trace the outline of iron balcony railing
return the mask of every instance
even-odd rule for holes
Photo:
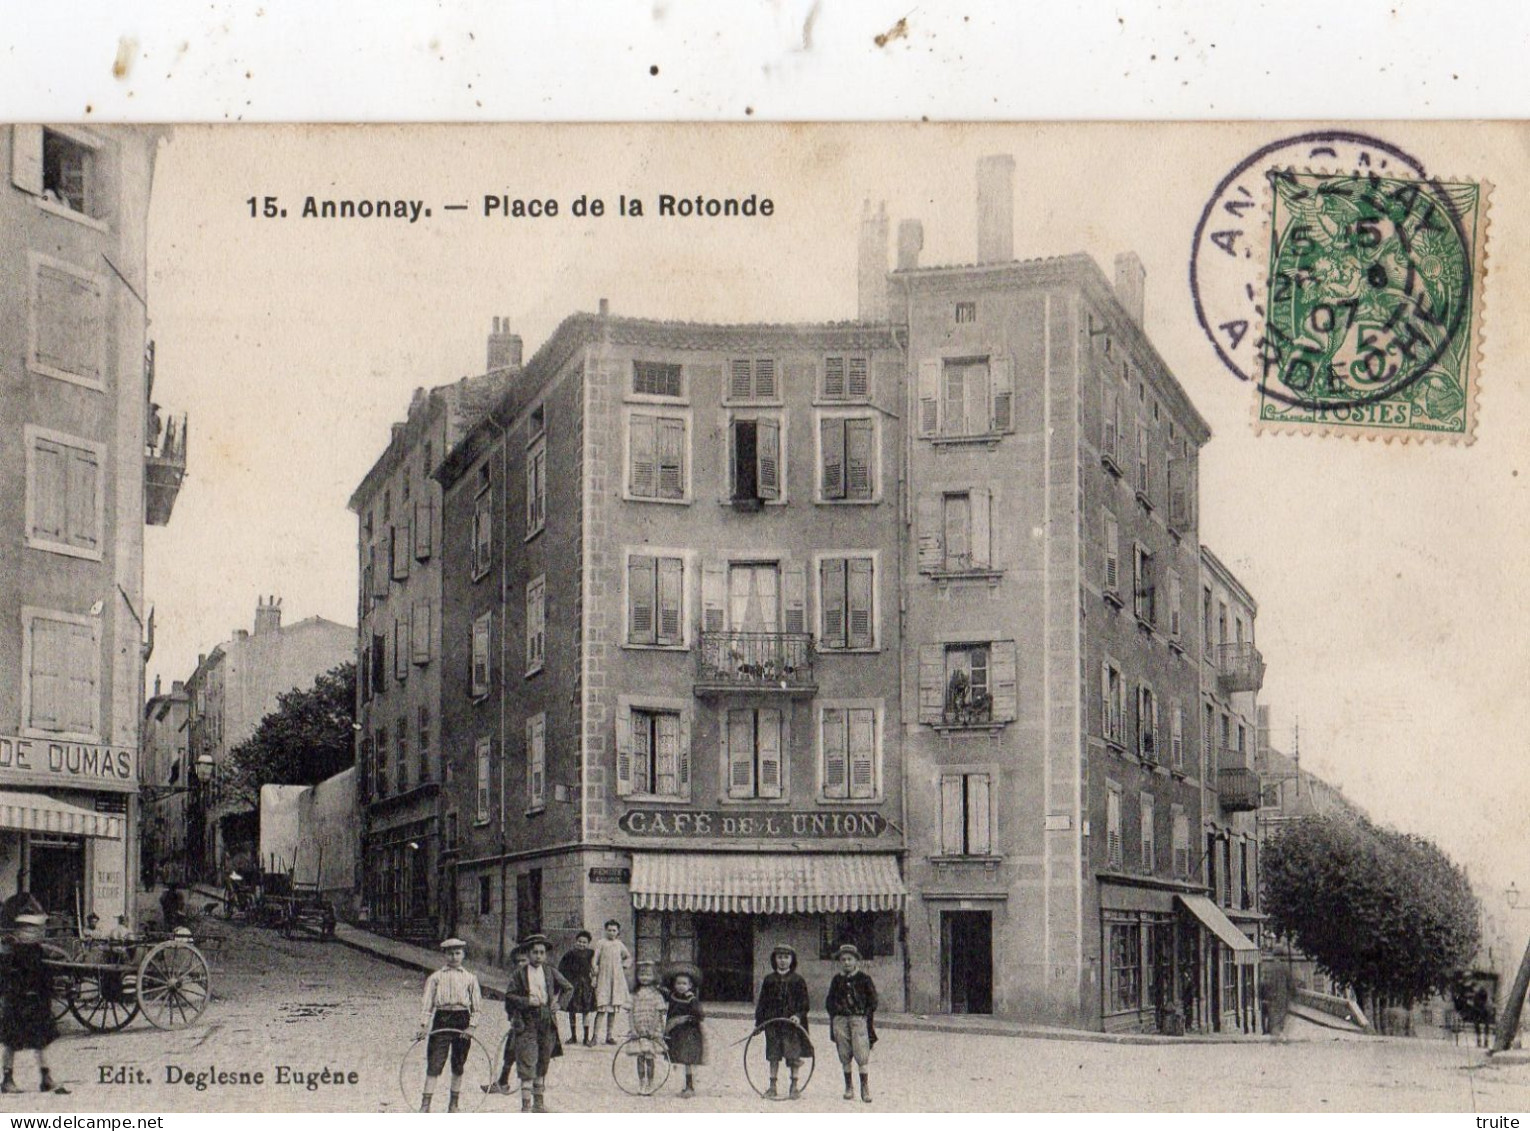
[[[1227,812],[1253,811],[1259,809],[1261,801],[1261,784],[1258,772],[1244,764],[1246,756],[1235,750],[1222,750],[1220,754],[1217,775],[1217,790],[1222,809]]]
[[[1265,671],[1265,663],[1259,651],[1251,642],[1216,645],[1213,650],[1213,657],[1216,667],[1220,692],[1226,694],[1261,690]]]
[[[736,632],[703,632],[699,636],[697,691],[813,691],[815,686],[813,637],[806,633]]]

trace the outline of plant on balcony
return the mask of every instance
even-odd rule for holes
[[[945,719],[948,725],[960,726],[979,725],[991,721],[992,711],[992,696],[982,689],[975,689],[970,686],[970,678],[963,670],[952,673],[947,685]]]

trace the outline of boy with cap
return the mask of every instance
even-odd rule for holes
[[[515,1045],[511,1033],[507,1032],[504,1044],[502,1063],[500,1074],[496,1082],[491,1085],[484,1086],[484,1091],[489,1094],[504,1095],[510,1094],[509,1077],[515,1066]],[[529,965],[529,960],[523,948],[517,945],[510,953],[514,971],[518,971]],[[513,1018],[513,1011],[507,1003],[507,1017]]]
[[[877,1039],[874,1026],[874,1016],[877,1006],[877,991],[870,976],[859,970],[860,952],[853,944],[845,943],[837,951],[841,972],[832,979],[826,1002],[833,1037],[842,1067],[845,1085],[844,1100],[854,1100],[851,1065],[853,1060],[859,1068],[861,1099],[870,1104],[869,1073],[871,1050]]]
[[[420,1108],[421,1113],[430,1111],[434,1091],[449,1054],[452,1072],[448,1112],[458,1112],[463,1073],[470,1047],[469,1033],[476,1026],[482,1003],[482,991],[477,977],[463,967],[466,942],[453,936],[440,943],[447,965],[430,975],[425,984],[419,1026],[419,1038],[429,1037],[427,1052],[427,1071]]]
[[[40,1086],[43,1093],[56,1090],[46,1058],[46,1048],[56,1038],[57,1030],[51,1008],[52,976],[45,964],[41,944],[47,919],[39,904],[35,909],[23,909],[15,918],[16,931],[10,948],[9,969],[3,996],[3,1015],[0,1019],[0,1039],[3,1043],[3,1077],[0,1081],[0,1092],[13,1093],[20,1091],[13,1078],[15,1049],[32,1049],[36,1051],[40,1072]]]
[[[574,987],[557,969],[547,963],[548,939],[542,933],[527,935],[519,944],[528,964],[513,971],[505,992],[505,1002],[510,1021],[510,1042],[514,1048],[517,1073],[521,1079],[522,1112],[545,1112],[545,1081],[551,1058],[563,1055],[556,1015]]]
[[[773,1099],[778,1096],[777,1085],[781,1060],[786,1059],[790,1074],[789,1098],[795,1100],[801,1097],[797,1076],[805,1054],[812,1055],[806,1036],[809,1007],[807,982],[796,970],[798,961],[795,949],[788,944],[778,943],[771,952],[772,971],[763,978],[757,1000],[755,1023],[757,1028],[772,1020],[789,1019],[795,1021],[802,1031],[785,1024],[770,1025],[765,1030],[766,1057],[769,1065],[769,1085],[764,1097]]]

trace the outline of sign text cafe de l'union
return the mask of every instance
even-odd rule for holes
[[[670,837],[764,839],[875,839],[889,828],[887,818],[875,812],[826,813],[813,811],[739,812],[687,810],[632,809],[618,819],[618,827],[629,835],[639,837],[663,836]]]

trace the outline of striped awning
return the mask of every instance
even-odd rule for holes
[[[642,910],[763,914],[894,911],[901,909],[907,894],[894,855],[883,854],[634,853],[630,886],[634,908]]]
[[[46,794],[0,791],[0,828],[107,839],[123,839],[124,817],[117,815],[96,813],[56,799]]]
[[[1195,894],[1178,894],[1177,899],[1226,946],[1233,951],[1235,962],[1241,964],[1257,962],[1260,951],[1258,945],[1245,934],[1207,896]]]

